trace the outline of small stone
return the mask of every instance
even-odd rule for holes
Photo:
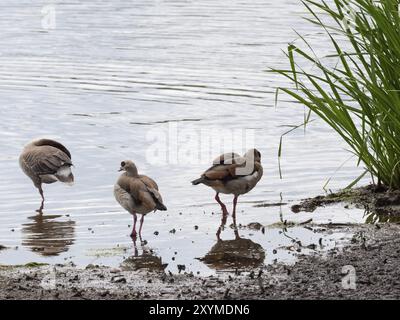
[[[111,278],[111,282],[116,283],[127,283],[127,281],[125,277],[121,276],[115,276]]]
[[[186,270],[186,266],[184,265],[178,265],[180,264],[177,265],[178,271],[180,274],[181,272]]]
[[[122,272],[121,271],[121,270],[117,268],[114,268],[110,270],[110,273],[114,274]]]
[[[260,223],[256,222],[251,222],[253,223],[250,223],[246,226],[250,229],[255,230],[261,230],[263,226]]]
[[[107,289],[106,291],[102,291],[100,294],[101,297],[105,297],[105,296],[109,295],[109,291]]]

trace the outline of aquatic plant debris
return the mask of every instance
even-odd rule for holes
[[[374,185],[369,185],[369,186],[343,190],[336,193],[332,193],[325,196],[319,196],[303,200],[298,204],[296,204],[291,207],[292,211],[297,212],[305,211],[306,212],[313,212],[319,207],[329,205],[335,203],[347,203],[355,206],[364,208],[366,211],[366,223],[385,222],[400,223],[400,190],[391,190],[382,186],[378,188]]]

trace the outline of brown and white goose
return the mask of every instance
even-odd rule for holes
[[[227,153],[220,156],[214,160],[212,167],[205,171],[199,179],[192,181],[192,185],[204,184],[214,189],[216,192],[215,200],[220,204],[224,216],[228,214],[225,204],[219,199],[219,193],[234,195],[233,204],[233,217],[236,218],[236,210],[237,200],[239,196],[247,193],[255,187],[260,180],[263,174],[263,168],[261,164],[261,153],[255,149],[251,149],[242,157],[235,153]]]
[[[59,181],[70,184],[74,183],[74,177],[71,169],[72,165],[71,154],[65,146],[56,141],[48,139],[40,139],[30,143],[24,148],[19,160],[20,166],[26,175],[31,179],[38,190],[42,198],[42,202],[40,208],[36,211],[42,214],[43,212],[45,198],[42,187],[42,184],[50,184]]]
[[[135,241],[137,234],[136,230],[137,214],[143,214],[140,223],[139,233],[140,237],[144,220],[144,216],[150,212],[158,210],[166,211],[167,209],[163,202],[157,183],[150,178],[144,175],[139,175],[136,165],[131,160],[126,160],[121,163],[121,167],[119,171],[125,171],[119,178],[114,187],[114,195],[118,203],[133,216],[134,221],[133,230],[131,236]]]

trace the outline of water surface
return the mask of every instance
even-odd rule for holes
[[[0,252],[0,264],[20,264],[32,261],[55,263],[73,262],[81,267],[93,263],[117,266],[135,252],[129,233],[132,219],[114,200],[112,190],[122,160],[133,159],[141,171],[157,180],[169,211],[147,215],[142,237],[147,241],[144,250],[161,258],[171,271],[177,272],[177,265],[186,265],[186,270],[206,274],[214,273],[215,268],[200,261],[214,246],[221,216],[213,191],[203,186],[192,187],[190,183],[209,165],[168,156],[166,163],[153,164],[146,155],[153,133],[165,133],[167,150],[179,153],[181,148],[198,151],[200,144],[189,142],[186,135],[225,130],[255,130],[255,145],[263,155],[264,177],[253,191],[239,199],[238,224],[245,226],[255,221],[266,227],[264,231],[239,228],[240,236],[260,245],[265,251],[265,264],[276,260],[292,262],[297,252],[292,239],[301,240],[304,246],[318,242],[322,234],[300,226],[285,229],[275,224],[283,220],[302,222],[312,218],[314,223],[341,222],[357,223],[364,220],[363,211],[356,209],[345,210],[340,206],[324,208],[314,213],[292,214],[290,206],[301,199],[323,193],[322,187],[328,178],[333,177],[328,187],[333,190],[348,185],[360,172],[353,158],[336,171],[349,157],[338,137],[320,121],[313,122],[305,131],[299,130],[285,137],[282,162],[283,180],[279,176],[277,153],[280,135],[291,125],[303,122],[304,109],[283,96],[277,109],[274,104],[275,87],[286,84],[283,79],[264,71],[271,67],[288,67],[282,51],[296,36],[293,29],[305,35],[317,45],[317,52],[327,52],[326,42],[318,41],[317,29],[302,20],[304,11],[300,1],[201,0],[193,1],[81,1],[55,2],[56,26],[54,30],[43,29],[41,12],[44,1],[2,1],[0,5],[2,39],[0,47],[0,243],[12,249]],[[55,138],[66,144],[73,154],[76,183],[72,188],[59,184],[44,187],[47,200],[44,217],[35,217],[35,210],[39,205],[39,194],[18,167],[18,157],[25,143],[36,137]],[[333,247],[351,235],[337,233],[323,236],[323,251]],[[230,220],[221,237],[225,240],[236,239]],[[199,156],[210,162],[220,151],[199,151]],[[171,129],[178,132],[178,142],[171,136]],[[143,248],[138,244],[138,255],[143,254]],[[242,152],[241,146],[233,146],[235,151]],[[231,205],[231,196],[222,199]],[[285,203],[279,206],[256,205]]]

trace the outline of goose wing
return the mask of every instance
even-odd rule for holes
[[[148,191],[152,196],[156,204],[156,208],[160,210],[168,210],[165,206],[157,184],[154,180],[147,176],[142,175],[141,177],[140,175],[140,180],[145,184]]]
[[[236,153],[231,152],[229,153],[225,153],[219,156],[213,160],[213,165],[217,165],[219,164],[224,165],[235,164],[240,164],[244,162],[244,158],[240,156],[240,155]]]
[[[151,178],[147,176],[141,174],[140,179],[148,188],[159,190],[159,188],[156,182]]]
[[[54,147],[50,146],[42,146],[40,147],[32,148],[24,154],[23,159],[24,163],[28,166],[38,175],[44,175],[55,174],[64,166],[72,166],[72,162],[70,157],[64,152]]]
[[[203,177],[208,180],[223,180],[232,179],[236,177],[236,168],[239,166],[236,164],[231,164],[229,165],[215,165],[211,167],[203,173],[202,177]]]
[[[149,208],[151,211],[155,206],[155,201],[153,198],[152,194],[148,189],[145,183],[139,178],[128,177],[123,175],[118,181],[118,185],[130,195],[135,204],[143,206]]]
[[[214,159],[212,166],[203,173],[202,177],[208,180],[222,180],[233,179],[237,177],[237,168],[245,166],[245,159],[238,154],[233,152],[231,153],[225,153]]]

